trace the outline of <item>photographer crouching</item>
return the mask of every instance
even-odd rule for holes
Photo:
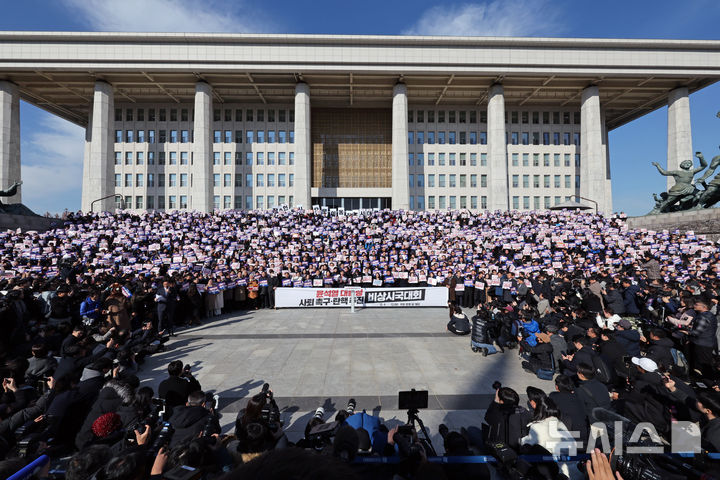
[[[239,454],[241,462],[245,463],[265,452],[270,450],[287,448],[289,444],[287,437],[282,429],[279,409],[267,382],[263,387],[261,392],[250,398],[245,409],[239,413],[236,422],[235,434],[237,438],[237,443],[228,449]]]

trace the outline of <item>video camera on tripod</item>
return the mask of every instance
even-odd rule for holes
[[[398,445],[401,453],[409,457],[419,454],[417,451],[417,444],[414,440],[414,433],[417,432],[418,440],[424,449],[427,455],[436,456],[436,452],[433,446],[428,433],[422,421],[418,415],[420,409],[424,409],[428,407],[428,390],[419,391],[412,389],[409,391],[400,391],[398,394],[398,408],[402,410],[407,410],[408,414],[408,420],[406,425],[399,427],[398,431],[394,439]],[[419,433],[415,425],[416,422],[419,427]]]

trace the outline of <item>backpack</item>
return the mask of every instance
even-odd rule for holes
[[[593,355],[592,365],[595,371],[595,378],[599,381],[604,384],[610,383],[612,379],[612,375],[610,370],[607,366],[602,358],[598,355]]]
[[[687,376],[689,373],[689,365],[685,356],[682,352],[674,348],[671,348],[670,351],[673,358],[675,371],[677,372],[679,376]]]
[[[553,380],[555,371],[555,364],[553,355],[550,353],[551,369],[540,368],[536,371],[536,375],[538,379],[545,380]]]

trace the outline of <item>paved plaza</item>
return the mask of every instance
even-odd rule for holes
[[[485,408],[494,397],[493,383],[496,379],[524,395],[526,385],[534,385],[549,391],[554,385],[522,371],[516,349],[485,357],[470,350],[469,337],[457,337],[446,332],[447,310],[440,308],[373,308],[357,310],[354,314],[347,309],[266,310],[236,313],[215,318],[198,327],[181,330],[167,345],[167,351],[148,358],[141,370],[142,384],[157,388],[160,381],[167,377],[167,364],[176,358],[192,365],[194,373],[204,389],[220,394],[223,432],[232,431],[237,413],[247,404],[247,398],[260,391],[264,382],[270,383],[280,409],[285,428],[291,440],[301,438],[307,421],[321,404],[328,413],[345,407],[350,396],[356,398],[358,407],[381,417],[391,426],[407,419],[407,413],[398,410],[397,397],[398,390],[425,389],[429,391],[429,408],[420,412],[437,448],[442,451],[442,442],[437,432],[439,423],[446,423],[450,429],[471,425],[480,425]]]

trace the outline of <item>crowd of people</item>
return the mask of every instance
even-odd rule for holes
[[[699,426],[702,449],[720,452],[720,362],[717,355],[720,254],[715,244],[689,233],[628,230],[623,218],[568,212],[432,212],[378,211],[337,217],[303,210],[206,213],[69,214],[63,227],[45,232],[0,232],[0,358],[3,382],[0,410],[0,472],[10,472],[42,453],[69,460],[61,466],[67,478],[180,478],[190,470],[209,478],[288,478],[288,472],[323,471],[328,478],[488,478],[487,466],[471,463],[440,466],[427,460],[434,450],[413,427],[389,428],[351,403],[332,420],[320,410],[312,416],[303,439],[294,446],[283,433],[278,409],[268,388],[250,399],[231,435],[220,435],[217,399],[205,393],[183,362],[172,362],[157,392],[139,385],[138,372],[146,356],[161,351],[174,329],[238,309],[274,308],[276,287],[423,286],[448,289],[451,332],[470,335],[472,347],[485,355],[517,353],[527,373],[548,381],[547,392],[532,386],[522,393],[499,385],[484,418],[456,433],[441,427],[446,456],[492,454],[504,475],[517,478],[583,478],[575,462],[522,462],[525,454],[583,452],[597,435],[598,425],[619,418],[630,425],[649,423],[662,441],[670,442],[673,422],[682,421]],[[633,468],[657,469],[666,478],[679,467],[671,462],[632,457],[615,465],[627,478]],[[596,453],[587,467],[593,479],[606,469],[607,457]],[[714,471],[713,460],[699,455],[694,469]],[[357,460],[366,457],[396,458],[379,466]],[[463,307],[478,311],[471,320],[464,316]],[[528,397],[527,409],[520,403],[520,394]]]

